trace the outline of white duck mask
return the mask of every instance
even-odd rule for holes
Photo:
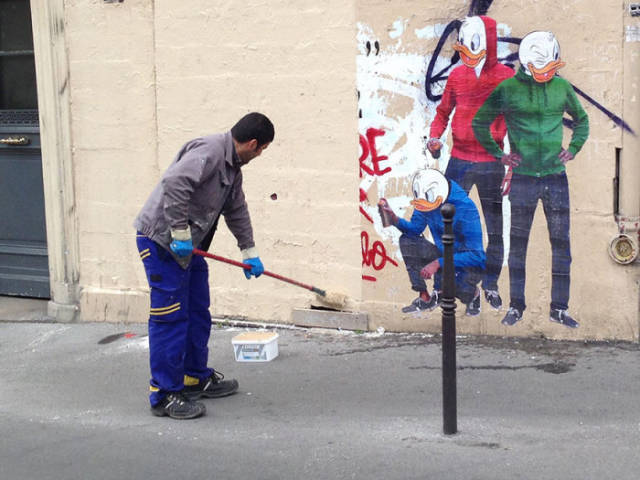
[[[563,67],[566,64],[560,60],[560,49],[558,41],[551,32],[536,31],[528,34],[522,39],[519,48],[519,60],[526,73],[534,78],[535,82],[545,83],[553,79],[558,69]]]
[[[412,184],[414,199],[410,202],[418,211],[426,212],[434,210],[440,207],[447,199],[449,192],[449,183],[443,174],[437,170],[433,169],[424,169],[416,172],[413,177]]]
[[[481,18],[477,16],[466,17],[461,26],[458,37],[458,41],[453,47],[459,54],[462,62],[467,66],[474,69],[478,78],[486,61],[487,49],[487,43],[485,25]]]

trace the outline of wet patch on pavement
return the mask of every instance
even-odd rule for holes
[[[466,447],[486,448],[487,449],[494,450],[503,448],[508,449],[504,447],[499,443],[495,442],[477,441],[462,439],[451,437],[452,443],[459,446]],[[450,439],[446,439],[427,437],[411,436],[400,439],[403,442],[407,442],[408,446],[412,444],[429,443],[435,442],[438,443],[449,443]]]
[[[115,334],[109,335],[103,338],[97,342],[98,344],[102,345],[111,343],[122,338],[131,338],[136,337],[139,335],[138,334],[131,332],[122,332]]]
[[[541,370],[548,373],[559,374],[566,373],[572,370],[575,365],[574,363],[556,362],[538,364],[514,366],[502,365],[476,365],[458,366],[456,370],[504,370],[513,371],[527,369],[532,369]],[[441,366],[428,366],[419,366],[409,367],[410,370],[416,370],[420,369],[431,370],[441,370]]]

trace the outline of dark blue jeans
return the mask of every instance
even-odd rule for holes
[[[471,162],[451,157],[447,166],[445,176],[459,184],[468,195],[473,185],[476,185],[484,217],[488,240],[486,251],[486,267],[483,280],[483,289],[488,290],[497,290],[497,282],[501,271],[504,257],[503,237],[502,202],[501,184],[505,173],[504,166],[498,162]]]
[[[547,223],[552,252],[552,276],[551,309],[567,310],[569,301],[571,256],[570,247],[570,206],[567,174],[563,173],[538,177],[513,174],[509,197],[511,204],[511,220],[509,265],[510,279],[510,306],[523,311],[526,307],[525,298],[526,254],[533,217],[539,200],[541,200]]]
[[[184,389],[184,375],[202,379],[210,376],[214,371],[207,367],[208,357],[208,344],[211,328],[211,317],[209,312],[210,300],[208,278],[208,267],[204,258],[194,255],[187,269],[181,268],[168,251],[147,237],[137,232],[137,245],[145,270],[150,288],[149,342],[151,378],[150,385],[150,402],[153,407],[168,393]]]
[[[423,267],[442,256],[441,252],[436,245],[428,241],[422,235],[418,236],[414,236],[403,234],[399,240],[399,244],[402,256],[405,263],[411,284],[413,290],[418,292],[427,291],[425,280],[420,276],[420,272]],[[467,268],[455,268],[455,280],[456,296],[462,303],[467,304],[474,298],[476,287],[482,277],[482,269],[474,267]],[[434,275],[434,290],[441,290],[442,278],[442,268]]]

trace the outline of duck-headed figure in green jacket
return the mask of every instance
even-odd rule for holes
[[[500,83],[478,111],[473,120],[472,125],[476,137],[486,150],[509,168],[505,188],[508,192],[511,205],[511,220],[509,264],[510,282],[510,308],[501,323],[512,326],[521,319],[525,308],[525,281],[526,251],[533,218],[538,201],[542,201],[548,227],[552,250],[552,287],[550,309],[550,320],[575,329],[579,325],[568,313],[571,256],[570,247],[570,210],[566,163],[574,158],[587,139],[589,128],[588,118],[569,82],[555,74],[564,64],[560,58],[559,45],[553,33],[537,31],[528,34],[523,38],[519,48],[520,69],[515,76]],[[507,127],[510,152],[506,154],[491,137],[490,126],[494,119],[503,114]],[[563,147],[563,119],[565,112],[571,117],[573,133],[567,149]]]

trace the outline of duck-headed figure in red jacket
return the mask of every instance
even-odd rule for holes
[[[454,110],[451,126],[453,145],[445,176],[459,184],[468,194],[475,183],[481,201],[488,237],[486,268],[482,284],[487,302],[495,309],[500,309],[502,304],[497,285],[503,262],[502,213],[502,198],[501,185],[504,175],[504,166],[478,142],[472,128],[472,118],[498,84],[514,75],[514,70],[498,62],[497,51],[497,33],[495,20],[485,16],[474,16],[465,18],[459,32],[458,41],[453,48],[459,53],[463,64],[453,69],[449,77],[434,119],[430,128],[430,138],[426,146],[436,158],[442,145],[441,137],[444,133]],[[504,119],[501,115],[491,124],[491,133],[496,142],[502,146],[507,131]]]

